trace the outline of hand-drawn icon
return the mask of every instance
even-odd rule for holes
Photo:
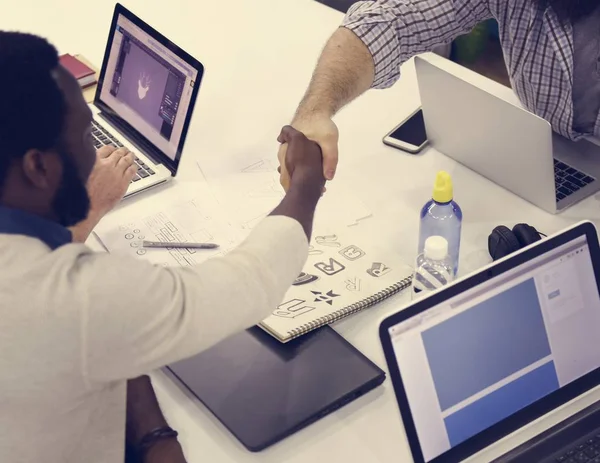
[[[262,186],[254,190],[246,192],[247,197],[252,198],[282,198],[283,195],[283,191],[279,183],[275,179],[271,179],[269,183]]]
[[[138,249],[137,252],[138,255],[144,255],[146,254],[146,250],[144,249]]]
[[[145,235],[139,235],[138,238],[139,240],[143,240],[145,239]]]
[[[377,278],[383,276],[391,271],[391,268],[382,263],[375,262],[372,265],[366,272],[370,275]]]
[[[332,299],[336,297],[339,297],[341,295],[333,293],[333,290],[331,290],[324,294],[322,292],[318,291],[311,291],[316,297],[313,302],[325,302],[330,305],[334,304],[333,303]]]
[[[338,238],[337,235],[322,235],[324,236],[319,236],[315,237],[315,242],[320,245],[324,246],[333,247],[339,247],[342,245],[338,242]]]
[[[265,159],[261,159],[245,167],[241,171],[244,173],[270,173],[276,170],[270,160]]]
[[[364,256],[365,252],[358,247],[354,245],[350,245],[338,252],[342,255],[342,256],[351,261],[354,261]]]
[[[315,267],[326,275],[331,276],[336,274],[344,270],[345,266],[331,257],[328,262],[319,262],[314,265]]]
[[[136,248],[140,247],[140,242],[138,241],[132,241],[130,244],[131,247]]]
[[[135,229],[134,228],[133,233],[136,234],[140,233],[140,230],[139,229]]]
[[[151,81],[150,76],[142,72],[138,81],[138,91],[137,91],[139,99],[141,100],[145,98],[150,88]]]
[[[361,280],[357,277],[356,277],[346,280],[345,279],[346,288],[350,291],[355,292],[359,292],[361,289]]]
[[[305,305],[307,300],[297,299],[292,299],[281,304],[273,313],[276,317],[277,316],[284,318],[294,318],[315,309],[315,307]]]
[[[315,275],[304,273],[306,272],[301,272],[294,282],[293,284],[294,286],[298,286],[310,283],[319,279],[319,277]]]
[[[323,254],[323,251],[318,249],[315,249],[314,246],[311,245],[309,246],[308,255],[319,255]]]
[[[134,235],[132,233],[128,233],[125,235],[125,239],[130,240],[134,238]]]

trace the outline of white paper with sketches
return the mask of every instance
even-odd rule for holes
[[[186,266],[195,265],[212,257],[223,255],[240,242],[241,234],[220,211],[220,206],[211,195],[206,185],[197,184],[192,188],[188,184],[185,191],[179,190],[172,191],[166,198],[155,198],[154,205],[140,205],[141,213],[134,217],[124,215],[128,210],[118,211],[120,216],[113,216],[101,222],[93,231],[109,252],[123,254],[147,260],[154,264],[166,266]],[[210,242],[219,244],[219,248],[214,250],[183,248],[142,248],[142,240],[169,242]]]
[[[279,177],[272,164],[265,160],[259,160],[251,164],[243,171],[217,177],[206,177],[213,193],[228,215],[233,218],[240,228],[249,231],[276,207],[284,197],[284,192],[279,182]],[[315,217],[315,226],[319,228],[333,226],[350,226],[371,216],[370,212],[361,200],[347,189],[333,184],[319,201]]]

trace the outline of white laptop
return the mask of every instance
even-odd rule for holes
[[[470,461],[487,463],[491,461],[521,463],[597,463],[600,459],[600,325],[600,250],[596,228],[591,223],[585,222],[527,248],[437,291],[384,320],[380,327],[380,337],[414,463],[433,463]]]
[[[95,148],[110,144],[120,147],[124,145],[136,154],[137,173],[127,190],[126,197],[167,181],[176,175],[204,69],[202,64],[121,5],[116,3],[94,101],[90,106],[94,114],[93,133]]]
[[[497,96],[501,91],[493,93],[494,87],[503,87],[449,60],[416,57],[415,62],[427,135],[434,148],[517,195],[550,213],[556,213],[600,190],[600,147],[587,141],[572,142],[554,133],[549,123],[519,106]],[[485,90],[480,87],[482,80],[486,83]]]

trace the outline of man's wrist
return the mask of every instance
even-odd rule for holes
[[[186,462],[184,453],[180,443],[177,438],[171,438],[169,439],[164,439],[158,442],[147,450],[147,452],[140,458],[142,463],[163,463],[167,462],[172,463],[184,463]]]
[[[293,118],[292,125],[296,124],[300,124],[305,120],[310,120],[316,118],[322,119],[327,118],[331,119],[335,115],[335,111],[331,104],[328,104],[326,98],[320,98],[309,96],[307,96],[300,104]]]
[[[324,185],[325,183],[322,177],[320,177],[305,175],[295,172],[291,179],[288,194],[293,196],[297,196],[306,200],[310,204],[318,202],[322,194]]]
[[[167,425],[166,424],[162,426],[154,429],[144,435],[136,445],[136,449],[139,456],[143,458],[150,452],[153,447],[165,441],[177,440],[178,433]]]
[[[74,226],[70,227],[71,232],[73,237],[73,242],[77,242],[84,243],[92,232],[101,219],[104,215],[104,214],[94,210],[90,210],[86,219],[85,219]]]

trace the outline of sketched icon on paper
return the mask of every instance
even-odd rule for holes
[[[315,281],[319,279],[319,277],[315,275],[310,274],[303,272],[301,272],[296,279],[293,284],[294,286],[298,286],[310,283]]]
[[[351,261],[354,261],[364,256],[365,256],[365,252],[359,248],[360,247],[353,245],[351,245],[339,251],[339,255],[340,254],[347,259]]]
[[[383,276],[391,271],[391,268],[382,263],[376,262],[375,261],[370,268],[366,270],[367,273],[372,276],[377,278]]]
[[[320,245],[322,246],[335,247],[339,247],[342,245],[338,242],[338,238],[337,235],[322,235],[324,236],[319,236],[315,237],[315,242]]]
[[[151,81],[150,76],[143,72],[142,72],[138,81],[138,99],[143,100],[146,96],[150,88]]]
[[[241,169],[241,172],[246,173],[268,173],[275,172],[276,168],[275,167],[270,160],[265,159],[261,159]]]
[[[323,251],[318,249],[315,249],[314,246],[311,245],[309,246],[308,255],[319,255],[323,254]]]
[[[333,290],[331,290],[326,293],[323,293],[319,291],[312,291],[310,292],[316,296],[314,300],[314,302],[325,302],[330,305],[334,304],[333,303],[332,299],[341,296],[338,294],[333,293]]]
[[[273,313],[273,315],[285,318],[294,318],[315,309],[315,307],[306,305],[306,300],[296,298],[285,302],[279,305],[277,309]]]
[[[345,269],[345,266],[340,263],[333,258],[329,258],[328,262],[319,262],[314,265],[315,267],[326,275],[331,276],[341,272]]]
[[[346,289],[352,292],[359,292],[361,289],[361,281],[358,277],[354,277],[354,278],[347,279],[344,283],[346,284]]]
[[[279,184],[275,179],[271,179],[271,181],[258,188],[247,193],[247,197],[252,198],[280,198],[284,196],[284,192]]]

